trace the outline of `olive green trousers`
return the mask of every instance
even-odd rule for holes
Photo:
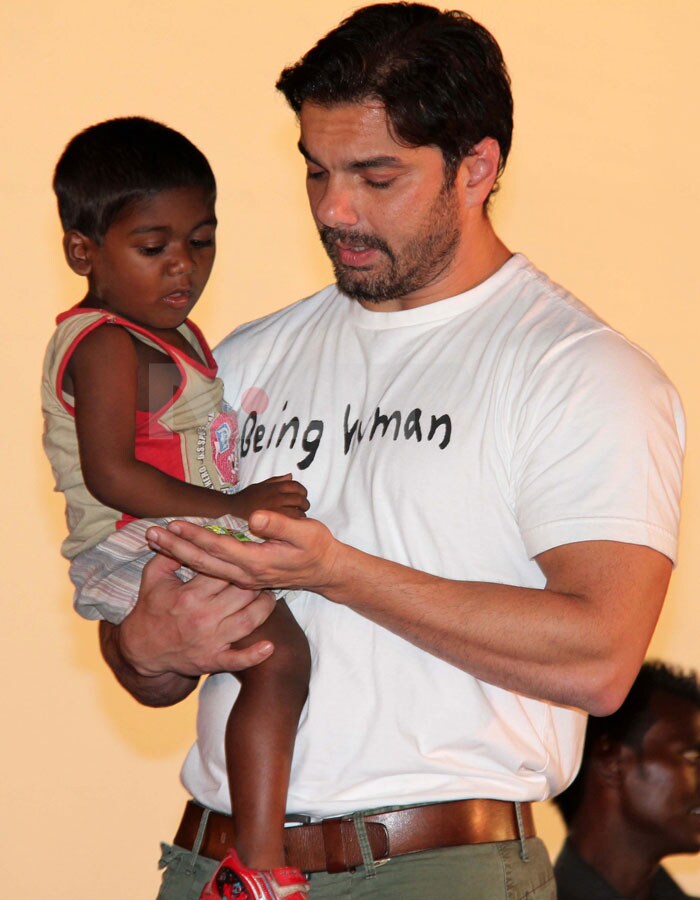
[[[429,851],[398,857],[371,867],[340,874],[315,873],[310,877],[311,900],[556,900],[556,890],[550,862],[545,847],[539,839],[533,838],[523,842],[513,841],[475,845]],[[160,866],[165,870],[158,900],[198,900],[203,886],[210,879],[218,864],[214,861],[177,847],[164,844]]]

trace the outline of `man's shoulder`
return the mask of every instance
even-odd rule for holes
[[[266,338],[273,339],[282,329],[286,333],[290,333],[303,327],[312,320],[316,319],[323,309],[333,309],[333,299],[339,293],[335,284],[328,286],[313,294],[276,311],[241,325],[236,328],[219,343],[214,350],[215,357],[219,360],[227,355],[233,347],[237,349],[250,341],[260,341]]]
[[[617,894],[598,873],[581,858],[568,838],[553,866],[558,900],[617,900]]]
[[[663,866],[660,866],[654,877],[652,885],[651,900],[698,900],[697,897],[686,894]]]
[[[602,877],[599,873],[580,857],[569,840],[567,839],[553,867],[559,900],[617,900],[618,895]],[[700,899],[686,894],[661,865],[652,880],[650,900],[698,900]]]
[[[540,270],[524,256],[517,254],[521,263],[514,272],[514,277],[504,285],[504,296],[512,305],[512,314],[518,330],[544,342],[608,333],[622,337],[593,310],[567,289]]]
[[[609,324],[581,300],[523,258],[523,262],[512,287],[509,342],[517,351],[518,359],[530,373],[546,374],[564,369],[573,373],[597,371],[602,381],[638,377],[662,383],[668,380],[651,355]]]

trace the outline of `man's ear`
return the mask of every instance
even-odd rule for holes
[[[63,242],[64,253],[67,262],[71,269],[77,274],[85,276],[89,275],[92,270],[92,258],[96,245],[94,241],[75,229],[72,229],[64,233]]]
[[[463,160],[457,177],[463,179],[467,207],[482,207],[491,192],[498,175],[498,170],[500,159],[500,148],[498,143],[494,138],[486,137],[473,147],[472,152]]]
[[[611,787],[619,784],[627,767],[630,748],[617,741],[612,740],[606,735],[602,735],[596,743],[592,752],[591,767],[600,781]]]

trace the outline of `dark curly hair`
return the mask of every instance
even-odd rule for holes
[[[581,768],[576,778],[568,788],[553,799],[567,825],[571,822],[582,802],[591,753],[600,739],[604,737],[617,744],[624,744],[640,751],[644,736],[655,719],[651,706],[653,696],[660,693],[682,698],[700,708],[700,684],[696,671],[686,672],[659,661],[649,661],[644,663],[625,700],[616,712],[606,717],[589,717],[583,753]]]
[[[447,177],[453,179],[460,163],[485,136],[496,140],[500,148],[499,175],[505,166],[512,140],[513,104],[508,73],[499,47],[491,33],[465,13],[457,10],[445,11],[421,3],[378,3],[358,10],[318,42],[297,64],[284,69],[276,85],[297,115],[306,100],[324,106],[378,100],[383,105],[396,140],[408,146],[436,145],[443,153]]]

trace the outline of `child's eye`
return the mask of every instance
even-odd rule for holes
[[[206,239],[193,239],[189,242],[193,248],[199,249],[211,247],[214,245],[214,237]]]
[[[148,256],[155,256],[163,252],[164,248],[164,245],[157,246],[142,246],[138,247],[138,251],[143,255]]]

